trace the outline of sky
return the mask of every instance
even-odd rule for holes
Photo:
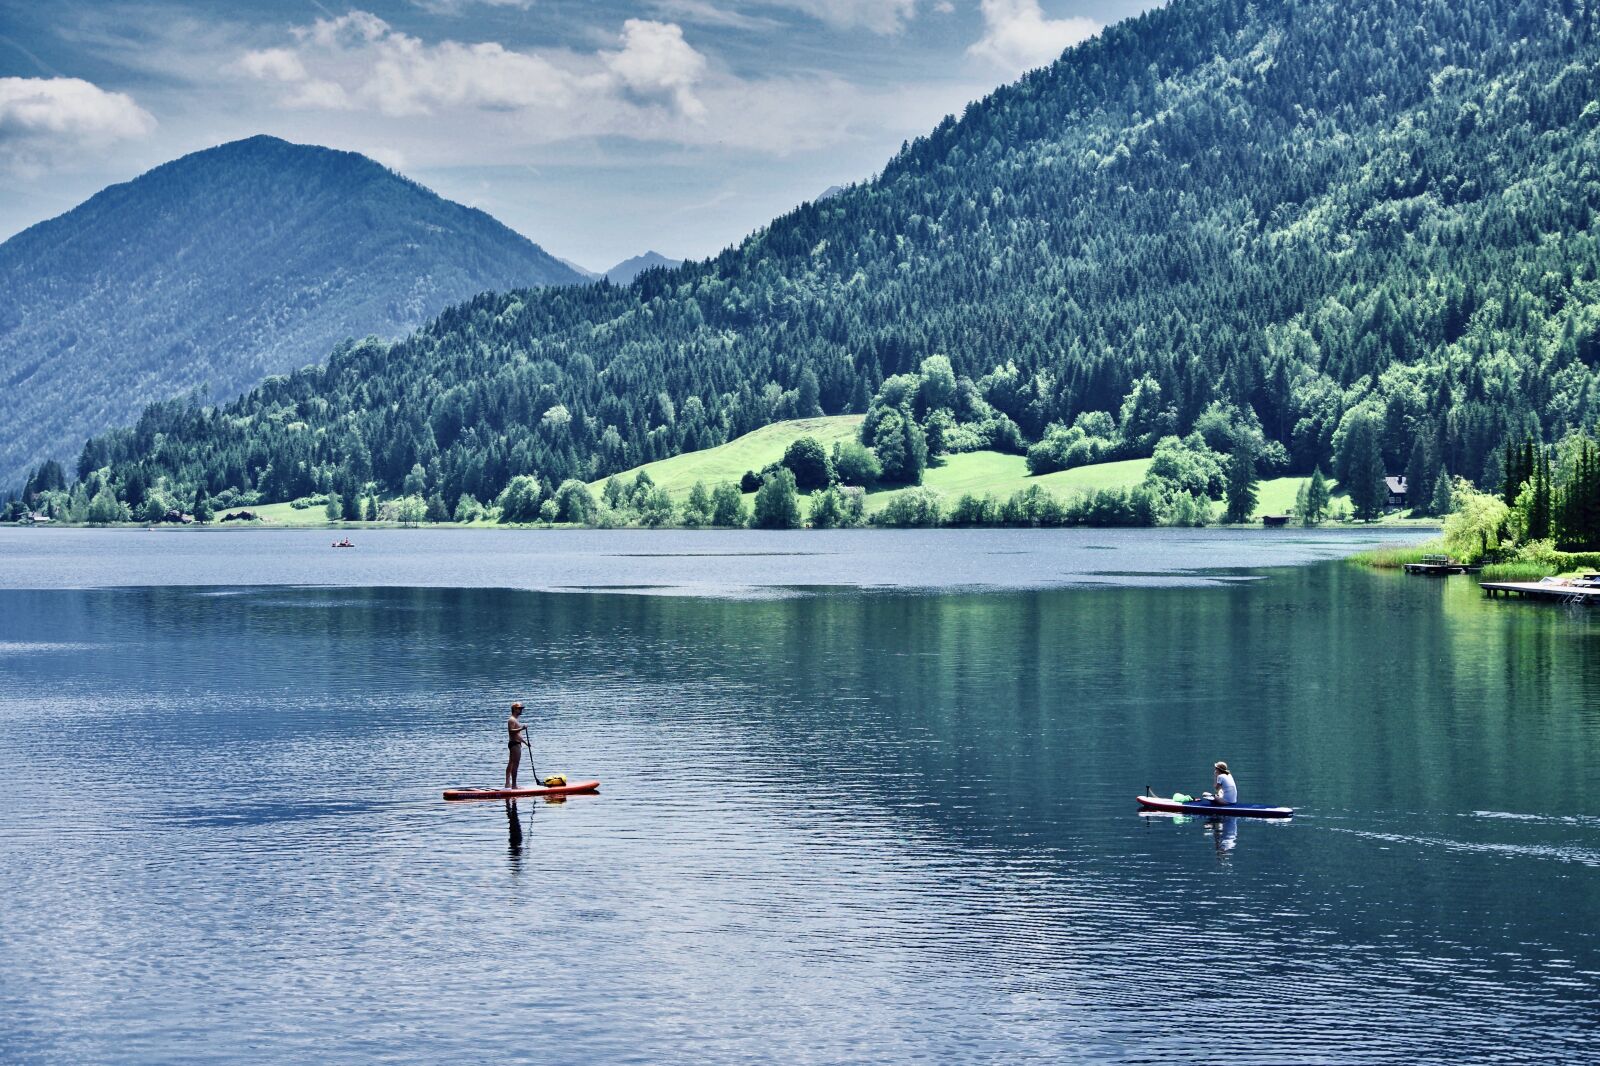
[[[187,153],[260,133],[364,153],[454,200],[483,209],[553,253],[598,271],[648,249],[676,258],[708,257],[825,188],[871,178],[900,146],[994,89],[1151,3],[1146,0],[350,0],[147,2],[0,0],[0,239],[68,210],[100,189]]]

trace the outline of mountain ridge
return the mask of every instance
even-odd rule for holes
[[[199,388],[208,399],[232,397],[264,376],[318,362],[346,336],[401,337],[450,304],[488,289],[575,283],[582,279],[534,244],[479,210],[453,203],[365,156],[258,135],[189,154],[99,192],[68,212],[30,227],[0,245],[0,379],[12,396],[30,401],[0,433],[0,484],[16,483],[25,464],[52,454],[70,459],[86,436],[135,416],[145,403]]]

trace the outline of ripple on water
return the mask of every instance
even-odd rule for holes
[[[936,594],[885,591],[749,601],[444,589],[258,590],[227,598],[130,589],[106,612],[102,593],[0,593],[0,641],[27,644],[33,631],[116,651],[0,659],[1,870],[0,1024],[18,1061],[477,1061],[488,1047],[618,1062],[1192,1061],[1327,1062],[1582,1061],[1600,1017],[1595,812],[1571,808],[1600,727],[1573,709],[1600,675],[1577,642],[1533,612],[1491,613],[1471,596],[1442,613],[1393,609],[1378,599],[1449,595],[1335,566],[1226,587]],[[1310,815],[1287,824],[1138,818],[1133,793],[1190,782],[1226,755],[1250,794],[1296,802]],[[601,777],[602,793],[558,802],[444,804],[440,788],[495,781],[504,756],[502,707],[527,701],[540,772]],[[1551,674],[1526,684],[1504,669],[1506,649],[1549,656]],[[1521,759],[1545,775],[1496,776],[1513,725]],[[1361,700],[1339,699],[1355,663],[1367,673]],[[1336,597],[1341,612],[1273,610]],[[1392,666],[1394,647],[1428,649]]]

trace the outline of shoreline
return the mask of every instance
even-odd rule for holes
[[[1392,521],[1329,523],[1313,525],[1266,526],[1261,523],[1212,523],[1202,526],[1149,525],[967,525],[944,523],[934,526],[890,526],[867,523],[846,527],[817,528],[809,526],[774,529],[751,526],[618,525],[608,526],[563,523],[437,522],[408,525],[396,522],[293,524],[266,521],[190,523],[112,523],[104,524],[53,522],[46,524],[6,523],[0,529],[47,532],[61,530],[95,530],[125,532],[167,532],[182,533],[251,531],[348,533],[379,530],[413,532],[426,530],[552,532],[730,533],[825,533],[863,531],[889,532],[920,531],[924,532],[1025,530],[1050,531],[1145,531],[1166,530],[1190,532],[1219,531],[1258,531],[1283,536],[1320,532],[1359,533],[1367,531],[1400,534],[1438,532],[1441,528],[1437,519],[1401,519]]]

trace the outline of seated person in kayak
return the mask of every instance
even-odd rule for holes
[[[1235,805],[1237,801],[1237,787],[1225,761],[1219,761],[1214,764],[1215,779],[1214,784],[1214,790],[1210,797],[1213,803],[1219,805]]]
[[[516,788],[521,748],[526,741],[527,728],[519,719],[524,706],[519,701],[511,704],[510,715],[507,720],[508,736],[508,761],[505,773],[505,788]]]

